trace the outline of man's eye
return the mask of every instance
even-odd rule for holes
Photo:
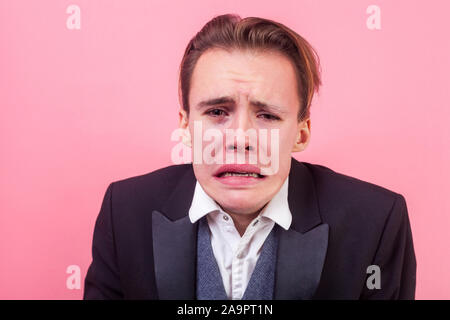
[[[271,114],[265,113],[263,114],[258,115],[259,118],[262,118],[266,120],[279,120],[281,119],[277,116]]]
[[[205,113],[214,117],[218,117],[226,115],[225,111],[220,109],[212,109],[208,111]]]

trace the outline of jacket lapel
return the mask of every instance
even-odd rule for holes
[[[278,250],[278,257],[276,269],[274,299],[281,300],[306,300],[312,298],[316,290],[319,283],[326,252],[328,239],[328,224],[323,224],[315,228],[304,234],[290,229],[286,231],[281,229]]]
[[[196,278],[196,259],[197,233],[198,223],[192,224],[188,215],[188,211],[192,201],[196,179],[193,173],[192,166],[183,176],[161,211],[154,210],[152,213],[152,231],[153,253],[156,283],[158,294],[158,298],[164,300],[192,300],[196,298],[195,286]]]
[[[305,165],[292,158],[291,170],[289,177],[289,184],[288,199],[290,210],[292,214],[292,223],[289,230],[280,229],[280,235],[276,270],[274,299],[312,299],[319,283],[327,250],[329,228],[327,224],[323,224],[320,215],[313,177]]]

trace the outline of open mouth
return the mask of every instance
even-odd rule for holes
[[[227,165],[222,165],[214,174],[215,177],[220,179],[233,181],[241,180],[239,181],[245,180],[249,180],[262,179],[266,177],[264,175],[260,174],[261,170],[259,167],[253,165],[245,164],[231,164]]]

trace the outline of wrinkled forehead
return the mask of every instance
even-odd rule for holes
[[[190,106],[195,106],[200,100],[211,99],[221,96],[232,96],[237,101],[244,99],[248,100],[255,99],[278,105],[298,107],[298,90],[295,70],[290,60],[282,54],[274,51],[238,50],[227,51],[222,49],[210,49],[201,55],[197,62],[192,75],[189,102]]]

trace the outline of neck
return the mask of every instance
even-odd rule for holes
[[[237,230],[241,237],[242,237],[251,221],[257,217],[261,210],[261,209],[254,213],[248,214],[239,214],[235,213],[227,212],[231,217]]]

